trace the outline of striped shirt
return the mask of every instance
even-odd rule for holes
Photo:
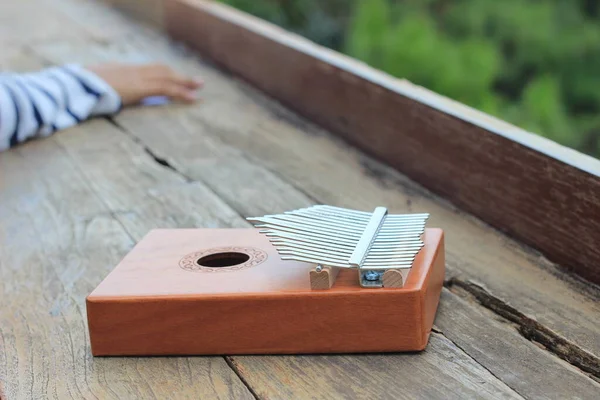
[[[120,97],[106,82],[90,71],[78,65],[69,64],[64,66],[48,68],[34,73],[17,74],[13,73],[0,73],[0,152],[32,138],[49,136],[56,131],[70,127],[93,116],[108,115],[118,112],[122,105]]]

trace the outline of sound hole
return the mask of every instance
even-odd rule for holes
[[[237,265],[242,264],[249,260],[250,256],[244,253],[234,252],[225,252],[221,253],[216,253],[205,256],[197,260],[197,262],[200,266],[214,268],[228,267]]]

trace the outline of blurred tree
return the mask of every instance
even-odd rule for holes
[[[600,0],[508,0],[498,1],[462,0],[222,0],[234,6],[277,24],[321,44],[349,54],[393,75],[401,77],[584,152],[600,157],[600,40]]]

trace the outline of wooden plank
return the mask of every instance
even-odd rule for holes
[[[446,289],[443,290],[436,326],[453,342],[518,393],[526,398],[579,398],[583,399],[596,397],[600,390],[600,384],[541,348],[537,344],[524,340],[517,330],[518,326],[509,323],[505,320],[500,320],[490,311],[474,304],[468,293],[452,288],[468,299],[459,298]]]
[[[4,223],[0,227],[0,240],[3,244],[0,256],[0,290],[2,302],[0,309],[0,372],[7,398],[164,398],[172,396],[251,397],[246,389],[221,358],[137,359],[95,359],[90,355],[83,299],[130,248],[134,242],[94,192],[90,190],[88,181],[53,138],[25,145],[0,157],[3,178],[0,182],[0,217]],[[66,134],[83,135],[82,131],[75,129]],[[110,125],[104,122],[104,129],[110,131]],[[108,157],[103,160],[109,164],[112,158]]]
[[[255,390],[259,398],[313,398],[317,396],[324,399],[349,398],[356,399],[403,399],[422,398],[433,399],[464,398],[523,398],[502,384],[490,379],[492,375],[479,365],[473,364],[472,359],[465,354],[455,352],[458,348],[449,340],[442,335],[433,333],[428,348],[417,356],[409,354],[395,355],[329,356],[234,357],[233,364]]]
[[[595,283],[600,283],[600,181],[600,161],[563,147],[405,82],[401,82],[349,58],[323,48],[262,21],[218,3],[193,0],[167,0],[165,4],[166,29],[174,38],[184,41],[229,70],[370,154],[396,168],[421,184],[501,230],[540,250],[553,261]]]
[[[80,37],[90,37],[89,32],[81,25],[66,17],[54,8],[52,4],[48,4],[38,0],[21,0],[17,1],[4,1],[0,2],[0,43],[9,43],[13,45],[22,45],[26,46],[35,43]]]
[[[92,0],[26,0],[35,1],[39,6],[51,8],[64,21],[78,30],[86,33],[85,37],[89,40],[102,43],[108,43],[112,41],[126,42],[130,36],[142,31],[148,34],[152,31],[150,27],[160,27],[162,8],[159,1],[155,0],[133,1],[122,0],[116,1],[108,0],[104,1]],[[129,19],[122,11],[134,13],[138,16],[138,20]],[[69,37],[68,40],[77,40],[77,37]]]

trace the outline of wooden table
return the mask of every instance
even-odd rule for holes
[[[571,275],[530,248],[506,236],[430,192],[393,169],[364,154],[332,134],[297,115],[236,78],[222,72],[193,53],[177,46],[155,28],[142,25],[101,3],[69,0],[25,0],[0,3],[0,69],[26,70],[69,61],[88,63],[108,60],[161,61],[207,80],[201,104],[128,109],[113,119],[98,119],[0,154],[0,397],[8,399],[250,398],[442,398],[600,398],[600,293],[597,286]],[[321,202],[366,210],[383,204],[395,212],[431,212],[430,226],[443,227],[447,236],[447,279],[428,349],[419,354],[112,358],[95,358],[90,355],[84,299],[141,237],[153,228],[214,227],[249,227],[244,217],[284,211]],[[153,20],[155,0],[142,7]]]

